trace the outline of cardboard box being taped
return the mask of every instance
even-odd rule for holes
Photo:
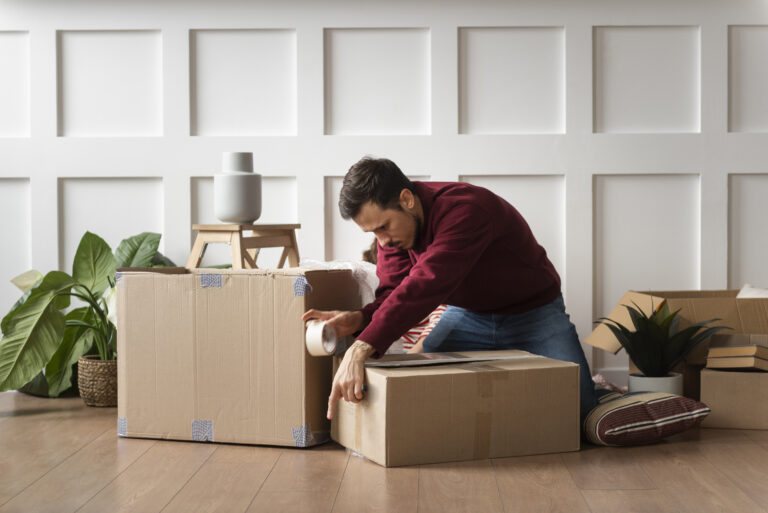
[[[523,455],[578,451],[580,446],[579,399],[579,365],[546,358],[521,351],[486,351],[476,352],[448,353],[456,357],[492,357],[501,359],[468,363],[451,363],[431,366],[394,368],[366,367],[367,392],[364,399],[357,404],[339,400],[331,435],[337,442],[383,466],[395,466]],[[375,362],[410,359],[418,355],[392,355]]]
[[[121,436],[310,447],[329,439],[330,424],[325,415],[331,380],[332,357],[311,357],[305,349],[305,329],[300,317],[308,308],[331,309],[355,309],[361,306],[357,283],[348,270],[253,270],[237,271],[175,268],[154,272],[128,271],[117,274],[118,314],[118,432]]]
[[[633,326],[625,305],[633,306],[633,302],[648,314],[664,300],[668,303],[670,311],[680,310],[680,328],[684,328],[692,323],[715,319],[721,319],[711,324],[726,326],[732,329],[723,333],[748,333],[753,334],[768,333],[768,298],[736,298],[739,290],[716,290],[712,291],[658,291],[640,292],[630,291],[625,294],[607,317],[629,327]],[[586,343],[616,354],[622,347],[607,326],[599,324],[585,340]],[[686,362],[695,366],[704,366],[709,344],[705,341],[686,358]]]

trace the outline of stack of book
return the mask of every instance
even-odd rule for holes
[[[768,345],[758,344],[720,347],[710,347],[708,352],[706,368],[729,369],[754,369],[768,371]]]

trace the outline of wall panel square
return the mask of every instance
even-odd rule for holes
[[[700,281],[700,182],[698,174],[660,175],[596,175],[594,181],[594,238],[595,316],[599,317],[608,313],[627,290],[671,290],[698,289]]]
[[[505,27],[501,28],[459,28],[459,133],[466,134],[565,133],[565,32],[562,27]]]
[[[297,73],[296,30],[194,30],[190,32],[191,89],[191,135],[296,135]]]
[[[683,133],[700,131],[700,28],[693,26],[612,26],[593,28],[594,113],[594,131],[617,133]]]
[[[4,316],[21,295],[21,291],[10,283],[10,279],[30,269],[31,265],[31,211],[30,182],[27,178],[0,178],[0,216],[3,220],[0,224],[0,238],[3,248],[0,252],[0,267],[2,274],[0,281],[0,317]],[[48,271],[43,268],[42,272]]]
[[[86,231],[95,233],[107,242],[114,251],[123,239],[144,232],[163,233],[164,217],[163,183],[161,178],[152,177],[134,178],[60,178],[58,183],[59,209],[59,268],[67,272],[72,272],[72,262],[81,238]],[[160,251],[165,246],[161,238]],[[182,266],[184,262],[175,262]]]
[[[768,231],[766,231],[766,198],[768,198],[768,174],[731,174],[729,178],[729,266],[728,273],[729,287],[737,289],[748,283],[755,287],[768,288]]]
[[[768,53],[768,26],[730,26],[728,48],[729,61],[728,65],[729,101],[729,132],[768,132],[768,75],[768,66],[766,60]]]
[[[337,135],[422,134],[430,134],[431,97],[430,92],[430,33],[428,29],[418,28],[386,28],[362,29],[325,29],[325,133]]]
[[[565,183],[563,175],[519,175],[475,176],[465,175],[460,178],[466,182],[486,188],[505,199],[517,209],[528,223],[539,244],[544,247],[550,260],[556,268],[564,284],[565,278]]]
[[[162,67],[162,37],[159,30],[117,30],[113,31],[58,31],[58,135],[70,137],[149,136],[159,136],[163,134]]]
[[[30,62],[29,33],[21,31],[0,31],[0,114],[0,137],[28,137],[30,133]]]
[[[296,177],[262,176],[262,213],[256,224],[280,224],[297,223],[298,215],[297,188]],[[193,224],[222,224],[215,216],[213,177],[193,177],[191,181],[191,218]],[[210,244],[206,250],[201,266],[231,264],[231,251],[228,244]],[[277,248],[264,248],[260,252],[256,263],[262,268],[273,268],[277,266],[283,249]],[[301,239],[301,229],[297,233],[300,255],[303,259]],[[194,242],[195,232],[190,231],[190,246]]]

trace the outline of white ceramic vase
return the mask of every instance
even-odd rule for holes
[[[679,395],[683,395],[683,376],[681,373],[672,372],[668,376],[662,377],[647,377],[638,373],[631,373],[629,376],[629,392],[664,392]]]
[[[222,171],[214,176],[214,213],[219,220],[225,223],[251,224],[260,217],[262,204],[261,185],[262,179],[261,175],[253,172],[253,163],[252,152],[223,152],[222,157]]]

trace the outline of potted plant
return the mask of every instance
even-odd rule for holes
[[[79,244],[74,259],[71,275],[61,271],[51,271],[44,276],[36,271],[30,271],[12,280],[25,292],[0,323],[3,335],[0,341],[0,391],[19,389],[37,395],[56,397],[73,387],[73,375],[79,369],[77,383],[87,405],[116,405],[116,331],[114,315],[114,279],[116,267],[141,267],[175,265],[157,250],[161,235],[154,233],[143,233],[122,241],[114,255],[108,244],[97,235],[86,231]],[[84,305],[70,310],[72,297]],[[98,397],[88,396],[91,391],[96,391]]]
[[[715,333],[727,328],[723,326],[706,326],[720,319],[713,319],[695,323],[681,330],[679,328],[679,309],[671,313],[665,299],[648,315],[634,303],[634,307],[626,305],[633,327],[627,327],[611,319],[605,318],[598,319],[611,330],[642,374],[632,373],[629,377],[629,392],[648,391],[662,391],[682,395],[683,385],[682,374],[671,372],[686,356],[702,342]]]

